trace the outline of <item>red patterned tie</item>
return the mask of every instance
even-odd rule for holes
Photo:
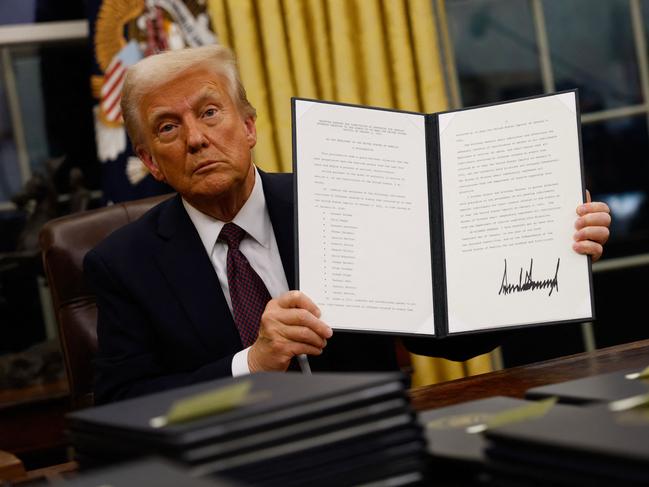
[[[239,249],[239,244],[246,234],[245,230],[232,223],[226,223],[221,231],[218,238],[228,244],[227,261],[227,275],[234,319],[240,335],[243,346],[248,347],[254,343],[258,334],[260,320],[266,305],[271,297],[262,280]]]

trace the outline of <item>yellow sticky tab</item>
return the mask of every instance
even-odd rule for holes
[[[505,425],[537,418],[544,416],[556,403],[558,399],[557,397],[553,397],[539,401],[536,401],[517,407],[504,410],[491,416],[486,423],[470,426],[465,430],[469,433],[480,433],[488,429],[499,427]]]
[[[649,366],[639,372],[635,372],[631,373],[625,375],[625,378],[630,380],[643,379],[649,379]]]
[[[189,421],[203,417],[228,411],[236,408],[245,403],[252,385],[251,381],[244,381],[234,384],[179,400],[174,402],[165,416],[156,417],[151,419],[150,424],[154,427],[160,427]]]
[[[638,378],[643,379],[649,379],[649,366],[648,366],[642,370],[639,374]]]
[[[649,407],[649,393],[626,398],[614,401],[609,404],[609,409],[614,412],[630,410],[636,408],[644,408]]]

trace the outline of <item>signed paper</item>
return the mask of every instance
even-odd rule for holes
[[[425,117],[420,115],[299,100],[295,101],[296,168],[297,178],[299,258],[299,286],[322,310],[322,319],[336,329],[348,329],[389,332],[434,334],[433,300],[425,138]]]
[[[574,92],[443,114],[439,114],[439,130],[446,265],[449,333],[505,326],[586,318],[591,316],[591,298],[587,258],[572,251],[576,207],[583,202],[577,111]]]
[[[572,250],[577,206],[584,201],[576,92],[568,92],[451,112],[427,115],[298,99],[294,100],[294,159],[297,185],[298,285],[322,309],[322,319],[335,329],[441,336],[509,327],[591,319],[592,309],[589,259]]]

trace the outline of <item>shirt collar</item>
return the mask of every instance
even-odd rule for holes
[[[232,221],[243,229],[263,247],[270,248],[271,228],[272,228],[266,205],[262,182],[258,172],[255,167],[255,182],[250,196]],[[182,198],[183,205],[188,215],[195,227],[208,254],[211,255],[214,246],[222,228],[225,223],[198,210]]]

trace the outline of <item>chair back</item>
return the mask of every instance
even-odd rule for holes
[[[95,297],[84,282],[83,269],[83,260],[87,252],[111,233],[126,224],[135,220],[155,205],[168,198],[169,194],[144,199],[121,203],[98,209],[77,213],[52,220],[43,227],[39,237],[41,246],[44,269],[50,288],[69,385],[72,405],[75,410],[93,404],[94,370],[93,360],[97,349],[97,310]]]

